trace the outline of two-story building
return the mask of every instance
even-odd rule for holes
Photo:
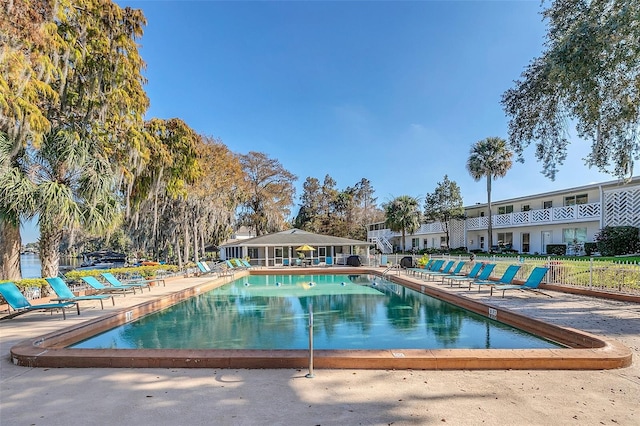
[[[640,177],[635,177],[626,183],[618,180],[492,202],[493,244],[513,249],[521,253],[545,254],[547,244],[566,244],[570,251],[581,247],[584,242],[594,241],[597,233],[606,226],[640,226]],[[465,207],[465,219],[451,222],[449,248],[465,247],[469,250],[488,250],[488,205],[479,203]],[[406,236],[406,250],[446,247],[446,236],[441,222],[425,223],[415,233]],[[385,254],[395,249],[402,249],[401,233],[388,230],[383,223],[369,224],[368,240],[376,245]]]

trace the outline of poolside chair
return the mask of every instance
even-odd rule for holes
[[[313,266],[318,266],[320,265],[320,261],[317,257],[315,260],[314,258],[312,262]]]
[[[442,259],[437,259],[439,260],[436,260],[432,263],[426,268],[420,269],[421,268],[411,269],[414,271],[422,278],[423,276],[428,274],[432,272],[440,271],[446,260]]]
[[[435,277],[440,277],[442,278],[440,283],[443,284],[446,277],[453,276],[460,276],[460,272],[466,263],[465,261],[460,261],[453,270],[446,274],[442,273],[436,274]]]
[[[549,269],[548,267],[535,267],[530,274],[526,281],[521,285],[497,285],[491,287],[491,296],[494,289],[498,290],[502,290],[502,297],[504,298],[505,291],[510,290],[533,291],[545,294],[537,290],[544,277]]]
[[[423,276],[426,276],[426,279],[430,279],[435,276],[438,275],[449,275],[452,268],[455,263],[455,261],[451,260],[444,264],[444,265],[441,270],[431,270],[427,272],[424,273]]]
[[[76,307],[78,315],[80,315],[80,309],[78,303],[72,301],[68,302],[52,303],[33,305],[28,301],[13,282],[0,283],[0,293],[7,303],[8,307],[8,315],[1,317],[0,320],[6,319],[10,319],[28,312],[43,310],[49,310],[51,311],[60,309],[63,315],[63,319],[66,319],[65,309],[74,306]],[[11,313],[11,309],[13,309],[14,313]]]
[[[282,266],[288,266],[286,267],[290,266],[290,264],[289,259],[283,259],[282,264]]]
[[[101,309],[104,309],[104,299],[108,299],[111,298],[113,307],[115,304],[114,295],[102,294],[92,295],[76,296],[61,277],[50,277],[45,279],[49,285],[51,287],[58,297],[49,299],[53,301],[93,301],[97,300],[100,301]]]
[[[484,264],[480,264],[482,269],[474,276],[471,275],[467,276],[462,276],[450,278],[450,286],[452,287],[454,283],[458,283],[459,288],[461,286],[462,282],[466,282],[476,280],[474,279],[481,280],[488,280],[496,265],[497,264],[486,264],[482,266]]]
[[[80,278],[99,294],[119,293],[126,297],[126,292],[133,292],[134,296],[137,288],[137,286],[125,287],[120,287],[106,286],[99,281],[96,277],[92,276],[84,276]]]
[[[130,287],[128,288],[134,287],[138,288],[142,291],[143,288],[146,287],[151,291],[151,287],[149,282],[125,282],[127,283],[122,282],[111,273],[101,273],[102,277],[112,286],[118,288],[125,288]]]
[[[333,258],[329,256],[328,255],[325,259],[325,266],[333,266]]]
[[[471,290],[472,285],[478,285],[478,292],[482,286],[506,285],[511,284],[516,275],[521,267],[520,265],[509,265],[505,271],[502,276],[498,281],[486,280],[474,280],[469,282],[469,290]]]
[[[200,262],[196,262],[197,268],[198,266],[199,271],[198,275],[205,275],[213,273],[215,273],[215,271],[210,268],[206,262],[202,262],[198,261]]]
[[[406,269],[407,273],[411,272],[411,273],[415,275],[420,273],[430,268],[434,261],[434,259],[429,259],[426,264],[421,267],[411,268]]]
[[[250,269],[255,268],[257,267],[253,265],[251,265],[249,261],[243,259],[239,259],[240,262],[244,265],[246,269]]]
[[[166,288],[166,283],[164,278],[152,278],[148,279],[144,277],[138,273],[128,274],[128,278],[121,282],[125,285],[145,284],[160,283]],[[209,270],[208,265],[205,265],[205,268]]]
[[[443,284],[445,279],[450,281],[459,277],[467,277],[476,278],[480,271],[483,265],[482,263],[476,263],[468,273],[464,274],[453,274],[445,276],[442,277],[442,282]]]

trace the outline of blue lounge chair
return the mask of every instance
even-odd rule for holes
[[[325,265],[328,266],[333,266],[333,258],[329,256],[328,255],[325,259]]]
[[[440,270],[444,264],[445,260],[443,259],[439,259],[437,260],[436,260],[427,267],[422,269],[418,268],[411,270],[416,272],[421,278],[426,274]]]
[[[442,278],[441,280],[441,284],[443,284],[446,277],[453,276],[460,276],[460,272],[466,263],[465,261],[460,261],[453,270],[446,274],[442,273],[436,275],[434,275]]]
[[[445,276],[444,275],[442,281],[443,283],[445,279],[450,281],[459,277],[467,277],[476,278],[480,271],[483,265],[482,263],[476,263],[468,273],[464,274],[453,274]]]
[[[206,262],[196,262],[196,264],[199,270],[199,274],[197,275],[205,275],[215,273],[215,271],[210,268]]]
[[[80,315],[80,310],[77,302],[68,302],[52,303],[33,305],[28,301],[13,282],[0,283],[0,293],[7,303],[8,307],[8,315],[4,316],[0,319],[9,319],[29,312],[41,310],[49,310],[51,311],[60,309],[63,315],[63,319],[66,319],[65,309],[74,306],[76,307],[78,315]],[[11,309],[13,309],[14,313],[11,313]]]
[[[413,268],[409,268],[407,269],[407,273],[411,272],[412,274],[416,275],[421,273],[425,271],[426,270],[430,270],[431,267],[434,262],[434,259],[429,259],[426,264],[420,267]]]
[[[85,276],[80,278],[93,289],[97,291],[100,294],[119,293],[126,297],[126,292],[131,292],[135,293],[137,286],[127,287],[118,287],[106,286],[99,281],[98,281],[96,277],[90,276]]]
[[[482,269],[480,271],[476,276],[468,275],[470,276],[463,276],[455,277],[450,279],[450,286],[452,287],[454,283],[458,283],[459,288],[463,282],[472,281],[476,279],[481,280],[488,280],[496,265],[497,264],[485,264],[483,267],[480,263]]]
[[[535,267],[530,274],[526,281],[521,285],[499,285],[491,287],[491,296],[494,289],[503,291],[502,297],[504,298],[505,291],[510,290],[532,291],[536,291],[541,283],[549,268],[545,267]]]
[[[511,284],[516,275],[521,267],[520,265],[510,265],[505,271],[502,277],[498,281],[484,280],[476,280],[470,281],[469,286],[469,290],[471,290],[472,285],[478,285],[478,292],[482,286],[507,285]]]
[[[144,287],[147,287],[151,291],[150,282],[131,282],[123,283],[111,273],[101,273],[102,277],[112,286],[118,288],[139,288],[142,293]]]
[[[429,270],[422,275],[426,277],[426,279],[430,279],[435,276],[438,275],[449,275],[452,268],[455,263],[455,261],[451,260],[444,264],[444,265],[441,270]]]
[[[58,297],[49,300],[62,302],[65,301],[93,301],[97,300],[100,301],[101,309],[104,309],[103,300],[111,298],[113,306],[115,306],[115,301],[113,295],[101,294],[94,295],[76,296],[61,277],[51,277],[45,279],[49,285],[51,287]]]
[[[290,264],[289,259],[283,259],[282,264],[282,266],[288,266],[286,267],[290,266]]]

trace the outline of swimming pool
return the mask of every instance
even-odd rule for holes
[[[415,291],[374,275],[364,274],[345,275],[267,275],[247,276],[158,312],[110,330],[71,346],[75,348],[108,349],[304,349],[308,347],[308,324],[310,310],[314,316],[314,346],[318,349],[510,349],[557,348],[562,346],[499,322]]]
[[[631,350],[618,342],[605,339],[582,331],[546,323],[491,304],[491,299],[475,300],[405,275],[388,276],[393,285],[401,284],[404,289],[396,287],[399,291],[415,290],[419,294],[427,294],[466,309],[485,318],[495,319],[564,346],[536,349],[416,349],[404,348],[382,349],[314,349],[313,354],[315,368],[394,369],[545,369],[608,369],[629,366],[633,360]],[[65,367],[176,368],[291,368],[300,369],[309,366],[310,351],[306,349],[89,349],[68,347],[104,332],[138,320],[199,296],[230,282],[230,277],[210,278],[204,277],[199,279],[181,278],[163,288],[163,294],[156,295],[152,292],[139,304],[123,308],[44,335],[22,341],[10,349],[13,364],[31,367]],[[341,267],[334,269],[349,275],[381,275],[382,269],[359,267]],[[283,269],[264,269],[237,272],[235,277],[251,279],[259,275],[282,275]],[[327,268],[307,268],[307,274],[321,275],[327,272]],[[396,323],[415,321],[410,316],[398,314]],[[309,294],[318,289],[315,285],[305,291]],[[289,268],[290,273],[299,272],[299,268]],[[410,309],[402,308],[397,311],[407,313]]]

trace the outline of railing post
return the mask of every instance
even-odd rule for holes
[[[589,287],[591,290],[593,283],[593,257],[590,257],[590,266]]]
[[[305,378],[314,378],[313,365],[313,306],[310,302],[309,309],[309,370],[308,374],[306,374]]]

